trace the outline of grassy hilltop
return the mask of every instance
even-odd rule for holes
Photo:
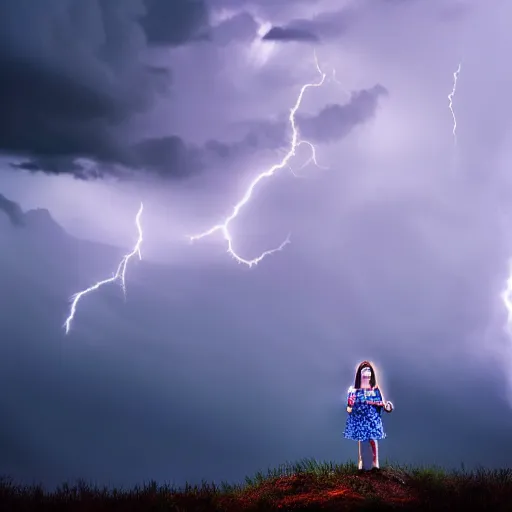
[[[160,511],[179,512],[224,511],[228,512],[271,511],[388,511],[392,510],[415,511],[425,510],[438,511],[512,511],[512,469],[469,472],[463,470],[448,472],[441,469],[387,466],[378,471],[358,472],[354,464],[340,465],[306,460],[296,464],[283,466],[266,474],[258,473],[254,478],[247,478],[245,485],[206,484],[178,489],[152,484],[130,490],[118,490],[91,488],[81,483],[72,487],[65,485],[50,494],[39,487],[20,487],[5,479],[0,482],[0,508],[3,512],[18,511],[78,511],[82,512],[111,511]]]

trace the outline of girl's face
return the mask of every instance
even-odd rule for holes
[[[365,387],[370,387],[370,380],[372,373],[371,369],[368,367],[364,367],[361,371],[361,386],[367,388]]]

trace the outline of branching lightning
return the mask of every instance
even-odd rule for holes
[[[303,97],[307,89],[314,88],[322,86],[326,78],[326,74],[321,70],[315,52],[315,62],[317,70],[321,77],[319,81],[315,83],[308,83],[303,85],[294,106],[291,108],[288,120],[292,131],[292,135],[290,143],[290,148],[281,161],[258,175],[250,184],[240,201],[235,205],[231,214],[225,218],[223,222],[216,225],[204,232],[196,235],[189,236],[190,241],[194,241],[209,236],[218,231],[222,232],[228,246],[227,252],[238,262],[251,267],[262,261],[265,257],[282,250],[290,241],[290,235],[277,247],[264,252],[254,259],[245,259],[235,252],[233,245],[233,240],[229,228],[230,224],[238,215],[243,207],[251,200],[254,189],[261,181],[272,176],[278,171],[284,168],[291,169],[289,162],[296,153],[298,147],[304,144],[308,146],[311,150],[311,156],[304,166],[312,162],[319,167],[316,158],[316,150],[314,146],[311,142],[300,139],[295,117],[297,112],[301,105]]]
[[[457,81],[461,70],[461,63],[459,63],[457,70],[453,74],[453,85],[451,93],[448,96],[449,104],[449,108],[452,115],[453,121],[453,128],[452,132],[456,143],[457,139],[456,135],[457,123],[456,117],[453,108],[453,99],[456,92],[457,85]]]
[[[126,299],[126,287],[125,278],[128,261],[137,254],[141,260],[141,250],[140,250],[143,239],[143,234],[140,220],[143,210],[143,205],[141,202],[135,221],[138,232],[138,239],[132,251],[123,256],[123,257],[117,268],[116,273],[110,278],[100,281],[99,281],[90,287],[75,294],[71,298],[70,313],[63,326],[67,335],[69,333],[76,311],[77,305],[82,297],[89,293],[99,289],[102,286],[110,283],[119,282]]]

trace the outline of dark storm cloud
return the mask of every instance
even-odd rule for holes
[[[163,91],[169,79],[167,70],[149,66],[143,60],[147,47],[146,35],[150,42],[165,42],[175,45],[186,42],[204,20],[204,5],[198,1],[147,1],[147,11],[143,0],[99,0],[93,1],[49,0],[43,3],[35,3],[28,0],[5,0],[0,5],[0,42],[3,50],[0,56],[0,73],[3,78],[0,84],[0,152],[27,157],[28,162],[22,165],[27,169],[42,168],[49,172],[77,172],[72,160],[77,157],[91,158],[101,162],[128,163],[130,157],[123,142],[120,127],[132,114],[143,111],[150,106],[156,94]]]
[[[75,161],[70,157],[43,157],[36,160],[23,161],[20,163],[12,163],[10,164],[12,168],[34,172],[44,172],[48,174],[72,174],[81,179],[88,179],[101,176],[91,169],[87,169]]]
[[[147,139],[139,143],[133,147],[133,164],[138,167],[144,166],[145,169],[151,170],[163,177],[184,178],[196,173],[202,169],[203,165],[201,161],[201,153],[200,149],[187,146],[181,138],[177,136],[167,136],[167,137]]]
[[[2,211],[6,214],[13,226],[20,226],[24,225],[24,218],[23,212],[20,206],[15,202],[8,199],[0,193],[0,211]]]
[[[148,42],[153,45],[178,45],[190,40],[203,38],[207,31],[208,21],[208,12],[204,0],[145,0],[146,13],[141,20]]]
[[[179,136],[174,135],[158,138],[145,139],[126,149],[117,162],[135,171],[130,171],[117,169],[111,166],[107,170],[101,163],[86,166],[65,157],[49,157],[10,165],[29,171],[41,171],[54,174],[69,173],[80,179],[91,179],[100,178],[107,174],[114,175],[119,178],[132,178],[136,172],[148,171],[157,176],[170,179],[184,179],[196,175],[218,160],[231,161],[251,155],[263,150],[277,150],[287,145],[289,141],[289,121],[256,121],[249,124],[247,133],[240,140],[230,143],[213,139],[208,141],[202,146],[187,145]],[[387,90],[379,84],[369,89],[354,92],[346,105],[332,104],[326,106],[314,115],[297,115],[297,123],[304,138],[316,143],[330,142],[344,138],[355,126],[365,123],[375,115],[380,97],[387,94]]]
[[[189,146],[179,137],[174,135],[157,138],[148,138],[126,148],[123,153],[116,161],[112,161],[106,166],[104,162],[88,161],[87,164],[75,161],[73,157],[46,157],[9,164],[14,168],[34,172],[43,172],[47,174],[72,174],[76,179],[90,180],[113,176],[119,179],[132,179],[138,175],[139,179],[144,171],[164,178],[181,179],[192,175],[203,169],[202,152],[200,148]]]
[[[349,7],[334,11],[321,12],[310,19],[305,19],[301,18],[293,19],[283,26],[274,26],[262,39],[267,40],[294,41],[312,41],[334,39],[346,34],[349,29],[360,19],[361,13],[361,7]]]
[[[275,41],[282,41],[286,42],[297,41],[318,41],[317,35],[310,31],[306,29],[297,27],[288,27],[274,26],[263,36],[262,40]]]
[[[350,101],[347,105],[334,104],[326,105],[317,115],[311,116],[307,116],[303,115],[298,118],[302,135],[308,140],[322,142],[331,142],[345,137],[354,127],[363,123],[374,117],[378,104],[379,98],[388,94],[386,88],[379,84],[370,89],[363,90],[353,93]]]
[[[346,105],[334,104],[329,104],[313,115],[297,115],[296,117],[301,136],[305,139],[317,143],[327,143],[341,139],[347,136],[353,128],[370,120],[375,116],[380,98],[388,94],[387,88],[378,84],[371,88],[352,93],[350,100]],[[248,126],[248,131],[242,139],[234,143],[229,144],[213,140],[206,143],[203,149],[204,158],[234,159],[244,157],[259,150],[277,150],[289,144],[289,121],[285,121],[259,121],[251,122]]]

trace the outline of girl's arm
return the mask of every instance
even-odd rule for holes
[[[347,399],[347,407],[346,409],[348,413],[352,413],[352,408],[355,402],[355,391],[353,387],[352,386],[348,388]]]
[[[391,413],[394,408],[393,404],[390,402],[385,400],[384,396],[380,388],[377,388],[379,392],[381,399],[381,403],[378,405],[381,405],[384,409],[386,412]]]

